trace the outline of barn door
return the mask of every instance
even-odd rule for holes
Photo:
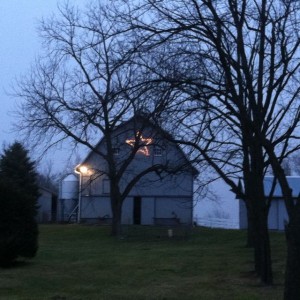
[[[137,196],[139,197],[134,197],[133,210],[133,224],[138,225],[142,224],[141,223],[141,204],[142,200],[141,197]]]

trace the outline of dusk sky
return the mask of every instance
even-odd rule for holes
[[[9,94],[16,79],[27,73],[41,49],[41,44],[38,35],[37,26],[41,18],[49,16],[53,13],[57,12],[57,4],[65,2],[61,0],[0,0],[0,37],[1,41],[0,48],[0,101],[1,105],[0,110],[0,148],[20,138],[17,133],[12,132],[12,124],[14,120],[12,112],[15,108],[15,103],[21,99],[15,99]],[[63,158],[55,164],[57,164],[56,168],[64,163]],[[83,4],[88,1],[73,1],[71,3],[79,3]],[[52,159],[50,154],[49,159]]]

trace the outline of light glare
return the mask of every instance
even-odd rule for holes
[[[87,174],[88,170],[89,169],[85,166],[80,166],[79,171],[81,172],[79,173],[86,174]]]

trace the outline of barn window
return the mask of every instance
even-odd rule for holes
[[[154,156],[162,156],[163,151],[161,147],[154,147]]]
[[[103,179],[103,194],[109,194],[110,192],[110,187],[109,180],[107,179]]]
[[[113,148],[113,155],[119,155],[120,152],[120,148]]]

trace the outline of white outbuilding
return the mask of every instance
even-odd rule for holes
[[[246,207],[243,201],[236,198],[236,195],[231,191],[229,186],[220,179],[218,179],[210,184],[208,195],[200,199],[197,199],[194,210],[194,220],[198,225],[215,228],[236,229],[243,229],[247,228],[247,214]],[[270,230],[284,230],[285,225],[288,220],[288,217],[283,198],[281,189],[278,182],[275,187],[269,212],[268,221],[268,226]],[[287,179],[292,190],[293,195],[295,199],[299,197],[300,191],[300,176],[287,176]],[[273,176],[266,176],[264,180],[265,194],[267,197],[270,193],[274,178]]]

